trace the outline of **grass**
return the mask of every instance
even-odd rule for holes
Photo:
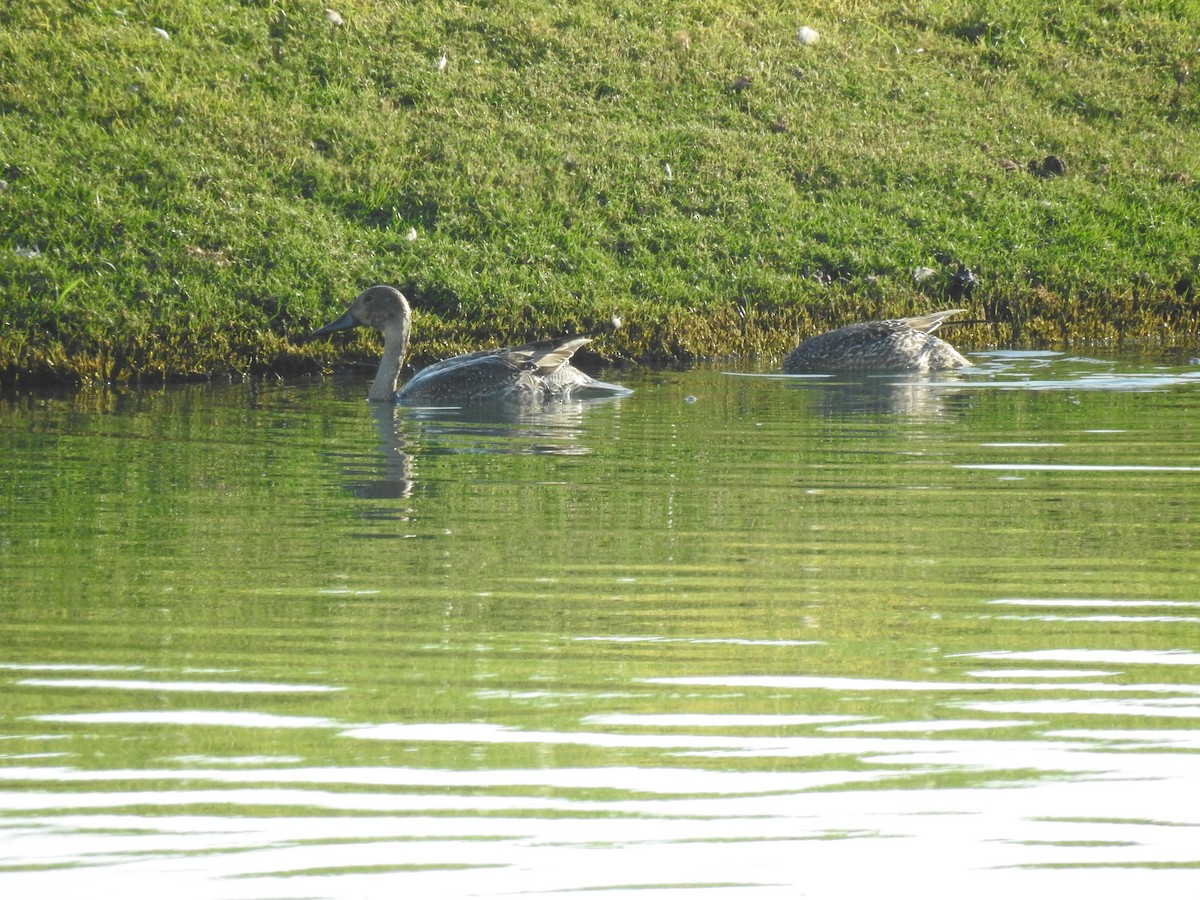
[[[805,6],[732,0],[381,2],[338,0],[339,26],[320,3],[303,0],[29,0],[0,9],[0,371],[4,383],[36,379],[130,379],[305,371],[374,354],[373,339],[305,344],[298,339],[371,283],[397,283],[417,306],[414,354],[418,362],[465,349],[596,327],[619,313],[627,326],[597,341],[600,356],[641,360],[782,353],[808,332],[858,319],[945,306],[946,278],[960,259],[981,277],[971,313],[990,322],[955,333],[965,347],[995,343],[1109,345],[1121,342],[1194,352],[1200,325],[1193,284],[1200,278],[1200,7],[1192,0],[1082,3],[931,0],[904,4],[834,0]],[[1053,154],[1067,163],[1065,175],[1040,178],[1027,167]],[[801,24],[821,32],[814,46],[796,40]],[[919,265],[938,273],[918,286],[911,273]]]

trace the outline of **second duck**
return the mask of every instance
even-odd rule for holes
[[[974,365],[948,343],[933,334],[949,317],[966,311],[962,309],[950,309],[918,316],[853,324],[806,339],[785,357],[782,367],[786,373],[815,373],[924,372],[950,370]]]

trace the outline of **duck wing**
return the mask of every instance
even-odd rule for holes
[[[591,340],[588,336],[574,338],[552,339],[535,342],[496,352],[503,354],[509,362],[519,365],[523,370],[536,373],[537,377],[547,377],[563,368],[568,367],[575,352]]]

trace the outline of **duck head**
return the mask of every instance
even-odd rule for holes
[[[310,339],[324,336],[337,331],[363,326],[371,327],[381,332],[384,339],[383,351],[375,378],[368,392],[368,399],[374,401],[389,401],[394,400],[400,372],[408,345],[411,322],[411,310],[404,296],[395,288],[384,285],[376,285],[364,291],[356,297],[342,316],[311,333]]]
[[[315,330],[309,335],[310,339],[327,335],[337,331],[363,326],[372,327],[383,333],[385,340],[391,335],[400,336],[401,331],[406,341],[411,317],[411,311],[407,301],[400,291],[388,285],[376,285],[364,291],[355,298],[342,316]]]

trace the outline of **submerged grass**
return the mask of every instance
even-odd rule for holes
[[[901,5],[841,0],[806,5],[719,0],[417,2],[404,4],[341,0],[334,11],[307,0],[29,0],[0,8],[0,372],[7,383],[25,378],[114,379],[311,370],[332,359],[371,356],[373,342],[303,344],[297,339],[373,282],[397,283],[414,301],[417,362],[467,348],[594,328],[619,313],[627,326],[598,340],[596,352],[612,359],[683,359],[720,354],[779,354],[805,334],[854,319],[917,312],[945,303],[947,276],[961,260],[981,277],[970,311],[990,323],[955,332],[962,344],[1136,342],[1193,351],[1200,325],[1193,284],[1200,275],[1200,82],[1200,8],[1192,0],[1086,3],[932,0]],[[797,39],[801,25],[820,32],[815,45]],[[914,268],[936,273],[917,284]]]

